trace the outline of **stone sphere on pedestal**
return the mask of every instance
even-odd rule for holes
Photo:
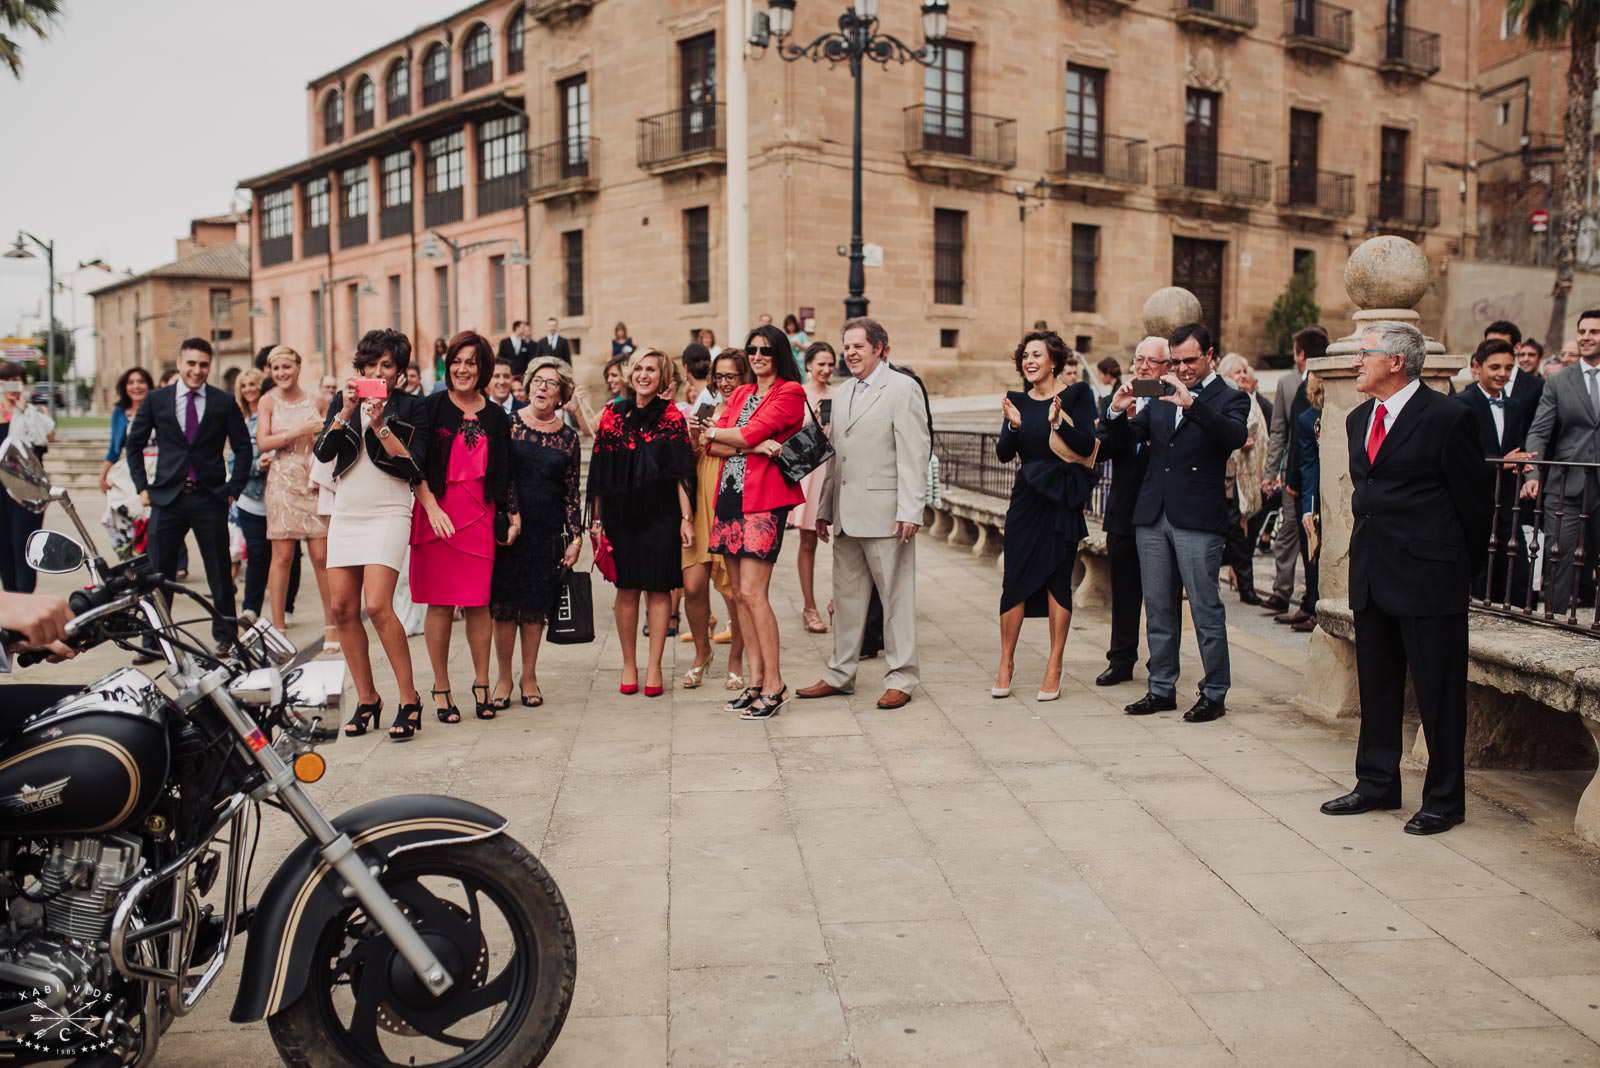
[[[1345,282],[1349,296],[1360,309],[1412,309],[1422,299],[1430,283],[1429,263],[1422,249],[1412,241],[1393,235],[1383,235],[1367,240],[1350,255],[1345,270]]]
[[[1167,337],[1179,326],[1187,323],[1201,321],[1203,313],[1201,303],[1193,293],[1181,287],[1166,287],[1153,292],[1145,303],[1142,312],[1145,331],[1150,336]]]

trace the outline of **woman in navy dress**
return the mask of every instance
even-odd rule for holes
[[[1068,347],[1055,332],[1036,331],[1026,335],[1013,356],[1027,390],[1008,392],[1002,403],[1004,420],[996,449],[1001,463],[1021,458],[1006,516],[1003,583],[1000,604],[1000,661],[992,696],[999,698],[1010,695],[1017,643],[1025,617],[1049,618],[1050,651],[1037,700],[1052,701],[1059,697],[1064,651],[1071,618],[1071,586],[1078,545],[1087,532],[1083,511],[1093,482],[1095,404],[1090,385],[1081,381],[1069,386],[1059,379],[1070,357]]]

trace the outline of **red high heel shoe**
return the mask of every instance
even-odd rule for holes
[[[619,691],[622,695],[633,695],[639,693],[639,687],[637,683],[631,684],[620,684]]]
[[[664,692],[664,686],[660,685],[650,686],[652,685],[645,685],[643,693],[648,698],[660,697]]]

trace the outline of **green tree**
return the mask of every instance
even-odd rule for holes
[[[1591,108],[1596,88],[1596,49],[1600,39],[1600,0],[1507,0],[1507,12],[1512,18],[1521,20],[1524,35],[1531,41],[1545,45],[1568,39],[1567,99],[1564,120],[1563,178],[1559,204],[1561,216],[1555,256],[1556,275],[1552,311],[1545,338],[1546,346],[1557,352],[1562,341],[1569,295],[1573,285],[1579,227],[1582,216],[1585,186],[1589,178],[1588,161],[1593,132]]]
[[[20,79],[22,63],[19,37],[21,31],[29,31],[41,38],[45,37],[49,26],[61,12],[61,0],[0,0],[0,62],[9,68],[13,76]]]
[[[1285,289],[1276,299],[1269,313],[1265,326],[1266,337],[1277,355],[1292,352],[1293,337],[1299,330],[1315,324],[1320,320],[1321,310],[1315,299],[1315,273],[1314,260],[1309,257],[1303,267],[1292,275]]]

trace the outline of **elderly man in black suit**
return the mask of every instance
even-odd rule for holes
[[[1144,480],[1149,454],[1148,446],[1124,434],[1116,444],[1108,440],[1106,416],[1114,394],[1108,394],[1101,408],[1101,457],[1111,462],[1111,480],[1104,507],[1103,527],[1106,537],[1111,586],[1111,636],[1107,654],[1108,668],[1095,679],[1096,685],[1111,686],[1131,679],[1137,658],[1143,591],[1132,515]],[[1146,336],[1135,349],[1132,379],[1155,380],[1167,373],[1171,361],[1166,338]],[[1134,400],[1133,415],[1141,414],[1152,398],[1141,397]]]
[[[1465,818],[1464,764],[1469,589],[1486,550],[1492,504],[1489,476],[1472,411],[1421,382],[1426,351],[1424,335],[1409,323],[1377,322],[1364,328],[1355,360],[1357,390],[1370,396],[1346,418],[1354,521],[1349,552],[1350,605],[1353,612],[1361,718],[1354,791],[1322,804],[1324,814],[1343,815],[1401,806],[1400,760],[1407,671],[1411,673],[1429,756],[1421,808],[1403,827],[1407,833],[1427,835],[1446,831]]]
[[[1179,663],[1181,593],[1187,595],[1205,669],[1197,703],[1183,716],[1186,722],[1207,722],[1222,717],[1231,681],[1225,611],[1217,586],[1223,550],[1230,525],[1225,480],[1227,458],[1246,442],[1250,398],[1215,373],[1215,349],[1208,329],[1198,322],[1180,326],[1168,339],[1173,371],[1161,377],[1169,391],[1135,414],[1134,382],[1127,382],[1114,394],[1105,418],[1109,439],[1116,448],[1131,440],[1149,445],[1149,460],[1133,514],[1144,592],[1150,650],[1148,693],[1124,709],[1131,715],[1175,710]]]
[[[176,574],[179,553],[189,532],[193,530],[206,573],[211,598],[222,617],[233,617],[235,602],[230,565],[227,517],[229,506],[240,494],[249,476],[253,449],[245,419],[230,393],[207,385],[213,354],[208,341],[193,337],[183,342],[179,354],[179,377],[173,385],[153,391],[139,409],[126,437],[125,454],[132,482],[153,514],[149,535],[155,569],[170,578]],[[155,480],[147,480],[143,452],[153,435],[159,451]],[[229,639],[232,628],[219,621],[212,628],[219,643]],[[234,457],[231,478],[224,464],[223,443],[230,445]]]

